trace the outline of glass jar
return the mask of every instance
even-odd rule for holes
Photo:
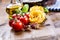
[[[12,14],[14,14],[16,9],[21,9],[23,5],[21,4],[23,3],[19,3],[15,0],[11,0],[11,2],[6,8],[6,12],[10,15],[8,16],[12,16]]]

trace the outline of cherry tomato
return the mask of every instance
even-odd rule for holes
[[[23,18],[21,15],[20,19],[25,25],[29,23],[29,21],[28,17],[24,15]]]
[[[24,23],[24,24],[28,24],[29,20],[27,16],[24,16],[24,20],[25,18]]]
[[[17,17],[18,21],[21,16],[20,14],[17,14]]]
[[[14,14],[13,13],[12,18],[16,18],[16,16],[18,15]]]
[[[29,14],[26,13],[25,16],[27,16],[29,19]]]
[[[13,25],[11,24],[15,21],[13,19],[11,20],[9,20],[9,26],[12,27]]]
[[[18,22],[14,22],[12,23],[13,27],[12,27],[15,31],[19,31],[23,29],[23,23],[20,21],[16,21]]]

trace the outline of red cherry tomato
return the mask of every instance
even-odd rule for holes
[[[25,17],[26,15],[29,19],[29,14],[25,14]]]
[[[12,18],[16,18],[16,16],[18,15],[14,14],[13,13]]]
[[[28,24],[29,20],[27,16],[24,16],[24,20],[25,18],[24,23],[27,24]]]
[[[12,23],[13,27],[12,27],[15,31],[19,31],[23,29],[23,23],[20,21],[16,21],[18,22],[14,22]]]
[[[25,25],[29,23],[29,20],[27,16],[22,16],[24,17],[20,17],[20,19]]]
[[[24,20],[24,17],[22,15],[19,19],[20,21]]]
[[[12,17],[13,19],[17,18],[18,20],[20,18],[20,14],[13,14]]]
[[[21,16],[20,14],[17,14],[17,17],[18,21]]]
[[[12,27],[13,25],[11,24],[15,21],[13,19],[11,20],[9,20],[9,26]]]

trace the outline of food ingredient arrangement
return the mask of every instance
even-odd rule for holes
[[[45,20],[46,18],[46,14],[49,12],[47,8],[40,6],[35,6],[29,7],[29,5],[28,4],[24,4],[24,5],[20,7],[16,5],[10,7],[10,9],[9,11],[7,7],[7,11],[6,9],[7,13],[9,12],[9,26],[12,27],[13,30],[18,31],[30,31],[30,29],[40,29],[41,25]]]

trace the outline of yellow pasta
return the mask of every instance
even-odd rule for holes
[[[34,6],[30,8],[30,18],[29,19],[31,23],[42,23],[45,19],[45,14],[43,10],[39,10],[42,8],[39,7],[41,6]],[[39,9],[39,8],[40,8],[40,9]]]

